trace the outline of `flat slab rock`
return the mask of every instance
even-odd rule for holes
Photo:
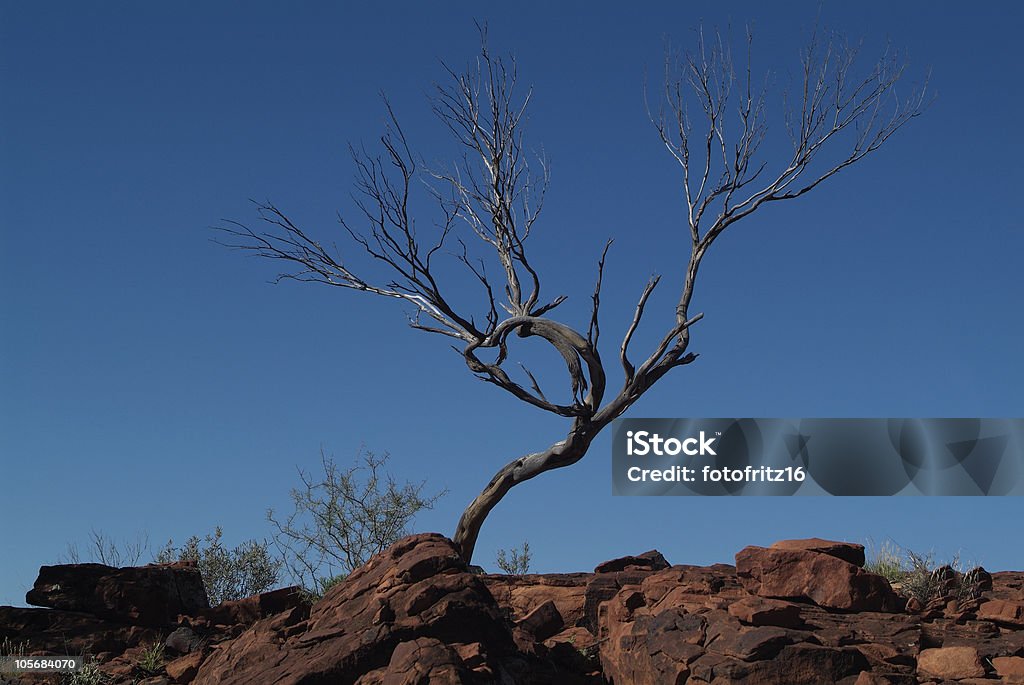
[[[787,540],[775,542],[768,549],[793,550],[798,550],[821,553],[841,559],[859,567],[863,567],[865,563],[865,549],[863,545],[856,543],[841,542],[825,540],[820,538],[811,538],[807,539]]]
[[[178,562],[169,564],[155,564],[139,567],[116,568],[100,564],[75,564],[42,566],[34,586],[26,595],[26,602],[35,606],[88,613],[99,617],[150,626],[168,626],[174,624],[179,614],[193,615],[210,608],[198,568],[191,562]]]

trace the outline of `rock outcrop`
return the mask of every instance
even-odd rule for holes
[[[248,633],[216,650],[201,666],[194,682],[219,684],[271,682],[283,685],[332,681],[365,685],[390,682],[541,683],[569,682],[568,674],[560,675],[552,661],[539,652],[534,635],[516,635],[480,576],[471,573],[451,542],[438,534],[424,534],[407,538],[375,557],[330,591],[312,609],[308,617],[293,612],[260,621]],[[553,603],[544,605],[557,614]],[[539,620],[538,627],[551,621]]]
[[[822,608],[850,611],[896,611],[905,605],[883,577],[863,570],[864,557],[863,546],[838,543],[821,544],[825,541],[815,539],[806,541],[787,541],[768,548],[749,546],[736,555],[736,573],[748,591],[763,597],[813,602]]]
[[[736,565],[672,566],[656,551],[610,560],[589,573],[501,576],[472,573],[449,540],[435,533],[406,537],[368,562],[310,607],[293,587],[207,608],[194,567],[179,564],[123,569],[86,565],[44,567],[28,599],[50,608],[0,607],[0,638],[27,644],[28,655],[91,654],[110,682],[152,685],[245,683],[390,685],[403,684],[613,684],[882,685],[1024,683],[1024,573],[974,571],[935,578],[936,596],[910,603],[882,578],[864,570],[862,546],[817,539],[779,542],[769,547],[748,547],[737,554]],[[143,651],[156,643],[164,645],[164,663],[159,672],[139,670]]]
[[[33,588],[27,593],[26,600],[29,604],[67,611],[82,612],[103,618],[154,627],[173,625],[180,614],[193,615],[208,609],[209,605],[199,570],[194,562],[179,562],[167,564],[153,564],[141,567],[116,568],[100,564],[74,564],[42,567]]]

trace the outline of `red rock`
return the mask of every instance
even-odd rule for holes
[[[1001,657],[995,657],[991,659],[996,674],[1006,682],[1011,683],[1024,683],[1024,658],[1017,656],[1003,656]]]
[[[944,647],[922,650],[918,657],[918,674],[945,679],[954,680],[985,676],[985,671],[977,650],[973,647],[959,646]]]
[[[598,617],[601,604],[611,599],[625,586],[638,585],[653,572],[648,570],[633,570],[629,571],[610,572],[594,575],[586,588],[584,598],[584,614],[579,624],[598,634]]]
[[[586,588],[594,574],[586,573],[569,573],[567,574],[529,574],[518,576],[491,574],[481,576],[496,601],[511,617],[516,619],[524,617],[539,606],[549,601],[554,603],[567,626],[582,625],[585,613],[584,609]]]
[[[804,641],[806,635],[776,627],[747,627],[730,625],[725,629],[717,627],[709,628],[707,642],[704,647],[709,651],[745,661],[758,661],[772,659],[786,646]]]
[[[516,623],[517,627],[525,630],[531,634],[536,641],[544,641],[561,631],[564,626],[564,622],[555,605],[551,600],[539,606],[522,619]]]
[[[686,613],[678,608],[664,610],[654,615],[636,605],[632,600],[638,593],[628,588],[606,604],[607,609],[602,619],[601,635],[606,638],[601,647],[600,657],[605,677],[616,683],[635,683],[639,685],[685,682],[689,674],[688,663],[704,654],[702,646],[706,633],[706,620],[701,616]]]
[[[123,652],[129,647],[157,642],[164,636],[160,629],[117,622],[82,613],[38,608],[0,606],[0,640],[8,638],[16,642],[27,641],[32,652],[53,655],[110,653],[112,656]]]
[[[904,609],[904,600],[900,600],[883,577],[867,572],[853,564],[831,555],[810,551],[747,547],[736,555],[737,575],[747,590],[760,596],[783,599],[807,599],[822,607],[847,611],[895,611]]]
[[[469,671],[463,664],[457,652],[447,645],[436,639],[423,637],[401,643],[396,647],[386,668],[373,671],[355,680],[356,685],[388,685],[451,684],[467,683],[474,682]]]
[[[914,676],[906,674],[891,673],[878,674],[867,671],[862,671],[857,678],[853,685],[916,685],[917,680]]]
[[[301,591],[299,587],[291,586],[237,600],[228,600],[199,614],[213,624],[230,625],[250,625],[262,618],[294,608],[303,602]]]
[[[803,643],[785,646],[774,660],[747,662],[710,653],[692,663],[691,671],[695,681],[700,683],[756,685],[814,685],[844,682],[844,678],[854,677],[868,668],[864,657],[854,648],[835,648]]]
[[[378,685],[386,683],[444,683],[542,685],[660,684],[686,681],[687,685],[800,685],[914,685],[919,681],[981,685],[994,682],[1024,682],[1018,672],[1024,668],[1024,572],[991,573],[992,588],[979,597],[960,594],[927,604],[925,615],[857,611],[749,594],[780,580],[769,577],[787,566],[727,566],[677,566],[655,571],[627,563],[608,573],[484,576],[469,573],[451,542],[436,534],[405,538],[328,593],[314,608],[296,602],[294,589],[278,591],[179,616],[176,624],[141,626],[130,611],[106,618],[78,611],[0,607],[0,639],[28,640],[27,654],[93,653],[112,683],[132,683],[142,650],[160,640],[187,654],[167,663],[166,674],[147,679],[145,683],[283,683],[339,682]],[[860,591],[862,569],[826,552],[821,541],[800,541],[804,549],[765,549],[750,558],[772,561],[785,554],[804,576],[811,597],[847,577],[851,594]],[[110,611],[89,592],[82,571],[77,586],[39,588],[48,601]],[[586,627],[589,598],[599,637]],[[121,573],[137,591],[141,574]],[[955,680],[927,669],[946,670]]]
[[[577,650],[586,650],[598,643],[598,639],[588,630],[582,627],[575,626],[567,628],[545,640],[544,644],[550,648],[559,643],[565,643],[570,645]]]
[[[486,652],[482,644],[478,642],[468,644],[457,644],[453,646],[460,659],[465,666],[470,669],[477,669],[486,668]]]
[[[980,604],[976,616],[981,620],[989,620],[1001,624],[1016,627],[1024,627],[1024,601],[1011,601],[994,599]]]
[[[165,666],[165,671],[170,679],[176,683],[190,683],[195,677],[202,661],[206,655],[202,650],[197,650],[168,662]]]
[[[794,604],[778,600],[756,597],[745,597],[731,604],[727,610],[730,614],[746,624],[754,626],[775,626],[787,628],[795,628],[800,626],[803,622],[800,616],[800,607]]]
[[[37,606],[88,613],[102,618],[117,619],[137,625],[158,626],[174,625],[179,614],[193,615],[208,608],[208,601],[198,568],[191,562],[178,562],[171,564],[153,564],[141,567],[114,568],[100,564],[73,564],[41,567],[33,588],[26,595],[27,603]]]
[[[736,570],[732,565],[716,564],[709,567],[701,567],[689,565],[677,565],[646,577],[642,583],[648,602],[656,602],[670,592],[678,591],[690,595],[726,595],[739,597],[745,595],[736,579]]]
[[[811,538],[807,539],[785,540],[773,543],[769,549],[798,550],[823,553],[843,560],[862,568],[865,563],[865,555],[864,546],[860,544],[825,540],[818,538]]]
[[[645,570],[656,571],[669,568],[669,564],[661,553],[656,550],[651,550],[642,554],[634,556],[627,556],[603,562],[595,567],[594,573],[598,574],[632,570]]]
[[[201,667],[195,683],[227,685],[267,682],[282,685],[317,682],[391,683],[396,682],[477,682],[482,671],[491,672],[490,681],[536,682],[522,679],[524,673],[546,674],[551,682],[559,682],[554,666],[536,654],[521,652],[513,641],[510,628],[480,576],[470,573],[452,541],[437,534],[410,535],[372,558],[313,606],[307,619],[294,615],[298,608],[257,622],[245,634],[214,651]],[[450,645],[482,643],[487,649],[473,658],[486,660],[469,669]]]
[[[907,638],[912,636],[902,635],[895,644],[874,642],[857,643],[857,649],[871,662],[872,668],[882,673],[902,668],[910,669],[916,666],[916,657],[917,651],[912,643],[907,643]]]

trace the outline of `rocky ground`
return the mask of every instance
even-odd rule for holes
[[[781,541],[768,548],[748,547],[736,554],[736,566],[672,566],[656,551],[604,562],[591,573],[510,576],[473,574],[447,538],[424,533],[399,540],[309,607],[293,587],[209,608],[197,568],[185,563],[118,569],[95,564],[44,566],[26,601],[41,608],[0,607],[0,637],[34,655],[90,654],[109,683],[243,684],[247,683],[397,685],[462,683],[663,685],[688,683],[896,685],[923,683],[1024,683],[1024,573],[974,571],[963,577],[947,567],[936,572],[934,597],[923,603],[864,569],[864,549],[860,545],[820,540]],[[25,682],[62,682],[54,676],[34,676]],[[154,644],[164,646],[163,657],[153,664]]]

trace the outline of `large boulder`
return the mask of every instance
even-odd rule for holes
[[[795,600],[806,600],[828,609],[847,611],[900,611],[905,605],[905,600],[901,601],[884,577],[866,571],[847,560],[847,550],[841,548],[843,556],[828,551],[790,546],[768,547],[747,546],[736,555],[736,570],[739,580],[749,592],[764,597]]]
[[[34,586],[26,595],[26,602],[31,605],[68,611],[83,612],[99,617],[144,626],[170,626],[175,624],[179,615],[194,615],[208,609],[209,605],[200,573],[194,562],[177,562],[168,564],[152,564],[140,567],[116,568],[100,564],[75,564],[42,566]]]
[[[977,649],[969,646],[951,646],[921,650],[918,659],[918,674],[927,677],[934,677],[951,680],[958,680],[968,678],[982,678],[986,673]]]

